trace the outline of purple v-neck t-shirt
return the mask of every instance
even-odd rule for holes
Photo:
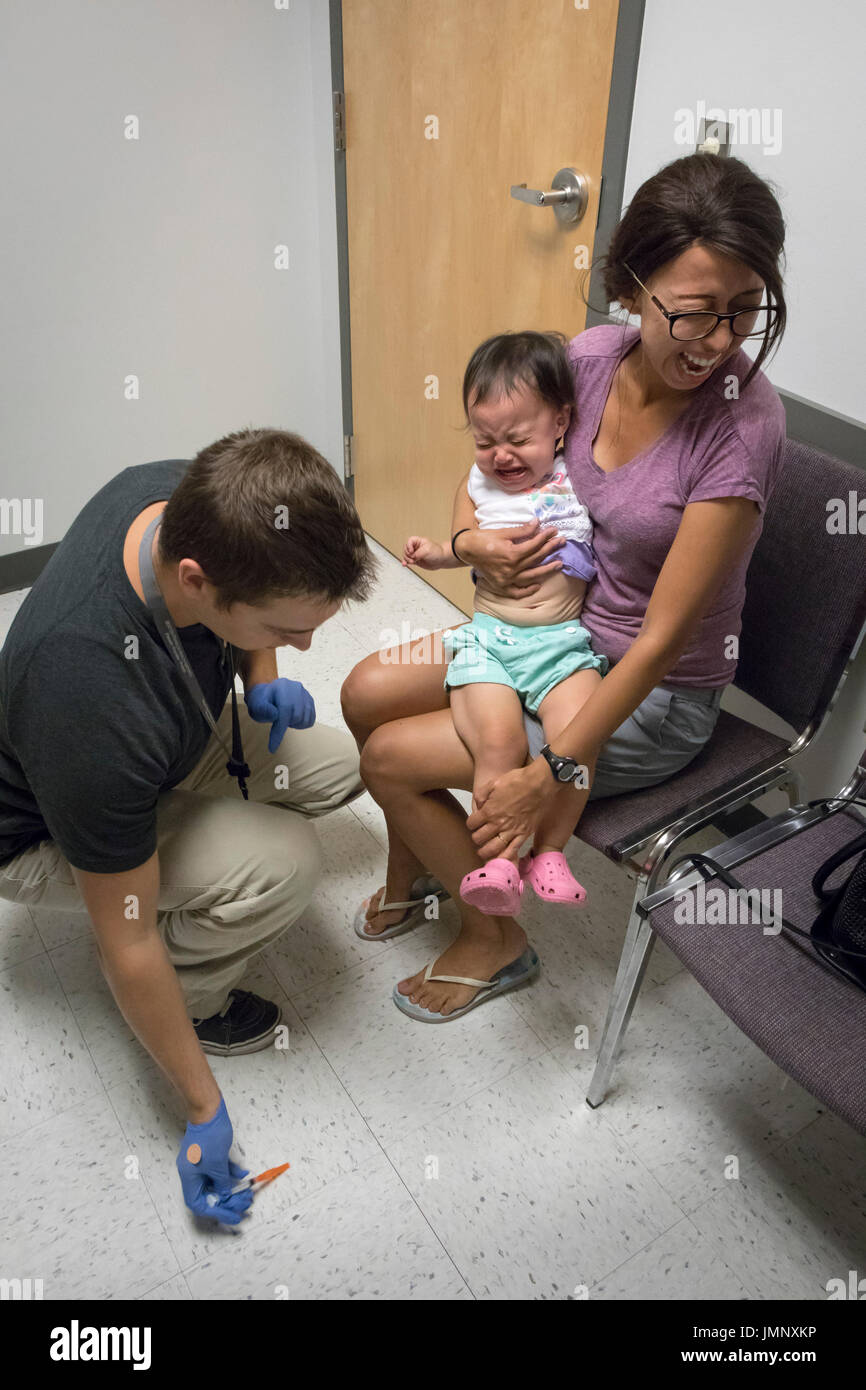
[[[592,638],[594,650],[616,664],[637,636],[657,579],[688,503],[724,497],[751,497],[759,506],[755,529],[745,551],[723,583],[685,653],[665,677],[665,683],[687,687],[720,687],[733,681],[737,665],[730,639],[739,635],[748,563],[762,528],[764,508],[783,462],[786,413],[777,392],[760,370],[735,400],[728,380],[734,375],[741,386],[753,362],[742,350],[722,363],[694,393],[690,405],[653,445],[610,473],[594,461],[592,448],[617,365],[640,337],[640,328],[603,325],[582,332],[567,345],[576,386],[576,414],[565,440],[565,463],[575,493],[592,516],[598,573],[588,589],[581,619]]]

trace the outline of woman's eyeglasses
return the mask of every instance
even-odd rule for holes
[[[741,338],[763,337],[776,318],[777,310],[774,305],[764,305],[757,308],[740,310],[733,313],[719,313],[704,311],[668,312],[655,295],[651,293],[627,263],[623,262],[625,267],[668,321],[671,336],[678,340],[694,340],[704,338],[714,332],[719,323],[725,320],[730,321],[732,334]]]

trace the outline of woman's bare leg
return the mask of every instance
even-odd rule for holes
[[[442,786],[471,788],[474,771],[472,757],[457,734],[448,709],[407,719],[397,719],[381,726],[368,736],[361,757],[362,776],[391,824],[397,825],[402,839],[419,862],[422,854],[429,870],[436,874],[451,894],[462,921],[459,937],[436,959],[432,973],[463,975],[483,980],[521,955],[526,946],[526,935],[515,919],[484,914],[464,903],[458,895],[463,875],[482,865],[466,826],[466,811]],[[469,1002],[478,991],[468,986],[423,981],[424,970],[399,982],[398,989],[426,1009],[447,1014]]]
[[[443,685],[448,658],[443,649],[441,630],[410,643],[371,654],[356,665],[345,680],[341,692],[343,717],[361,751],[373,730],[390,721],[448,708],[448,694]],[[374,893],[368,903],[365,930],[372,936],[403,920],[407,909],[378,912],[379,901],[407,901],[412,882],[429,868],[406,844],[387,810],[383,807],[388,835],[388,861],[385,885]]]

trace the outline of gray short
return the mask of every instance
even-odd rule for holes
[[[654,688],[639,706],[615,731],[601,749],[591,787],[589,800],[637,790],[662,782],[687,765],[699,752],[713,731],[717,720],[723,687],[698,689],[662,685]],[[531,756],[536,757],[546,740],[539,720],[525,712],[524,719]]]

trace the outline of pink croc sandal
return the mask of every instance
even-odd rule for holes
[[[460,884],[460,896],[466,902],[487,915],[513,916],[520,907],[524,886],[517,864],[503,858],[496,858],[487,862],[484,866],[465,875]]]
[[[586,899],[586,891],[573,876],[562,853],[550,851],[536,855],[532,850],[520,859],[519,868],[523,879],[531,885],[537,896],[546,901],[580,906]]]

